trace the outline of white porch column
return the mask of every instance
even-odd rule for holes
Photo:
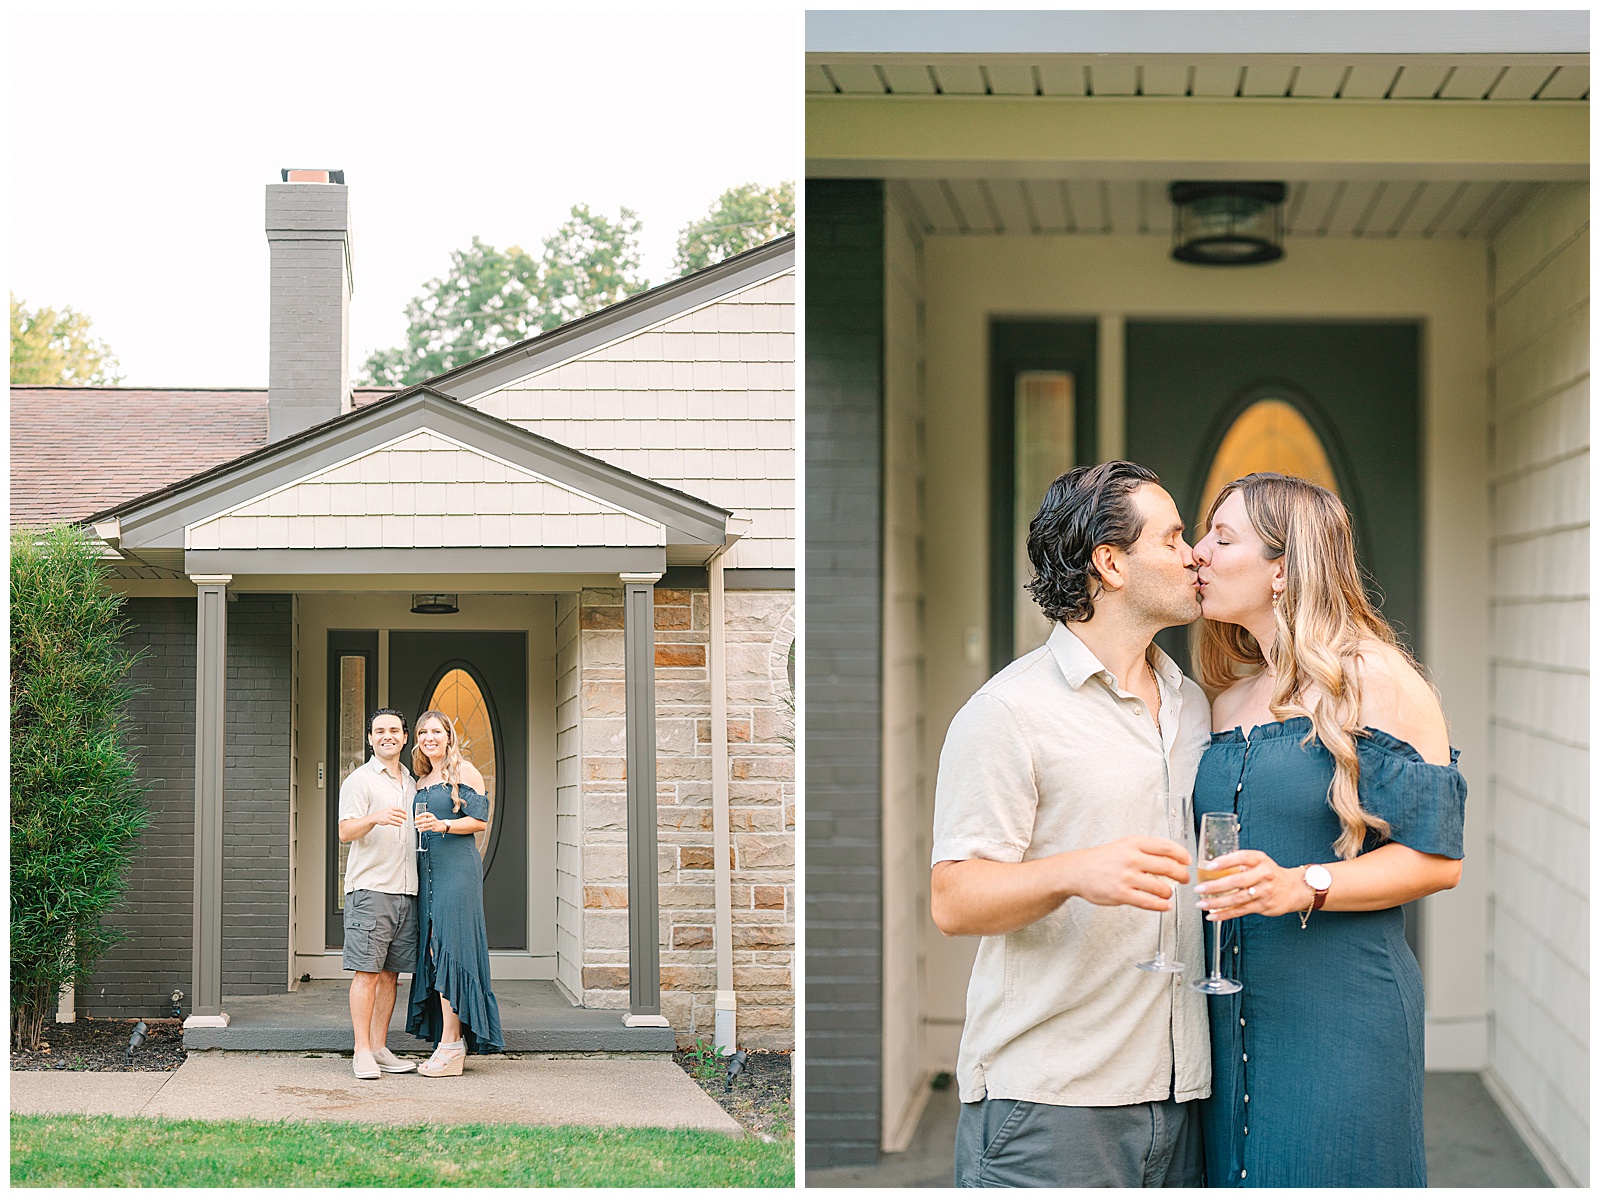
[[[660,1012],[659,913],[657,838],[654,625],[653,589],[660,573],[624,573],[619,576],[624,588],[625,681],[630,1013],[624,1019],[626,1026],[670,1027]]]
[[[185,1027],[226,1027],[230,1019],[222,1009],[223,807],[224,802],[227,587],[232,575],[191,575],[198,589],[197,632],[197,677],[195,730],[195,796],[192,1014],[185,1020]]]

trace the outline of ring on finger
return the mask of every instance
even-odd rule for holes
[[[1249,887],[1247,892],[1251,898],[1256,897],[1257,892],[1255,886]]]

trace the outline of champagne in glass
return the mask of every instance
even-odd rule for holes
[[[1210,863],[1240,848],[1238,816],[1230,812],[1212,812],[1202,816],[1198,845],[1198,874],[1201,882],[1216,880],[1230,875],[1235,871],[1211,868]],[[1213,926],[1213,945],[1211,971],[1208,977],[1191,983],[1192,988],[1207,994],[1230,994],[1242,990],[1242,984],[1221,975],[1221,948],[1223,921],[1216,921]]]
[[[424,853],[428,851],[426,837],[426,833],[418,828],[418,851]],[[414,807],[414,818],[420,818],[427,810],[427,802],[417,801]]]

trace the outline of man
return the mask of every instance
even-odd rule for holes
[[[1197,1101],[1211,1092],[1205,998],[1182,983],[1202,970],[1201,924],[1192,902],[1176,903],[1174,886],[1189,881],[1192,782],[1211,730],[1206,697],[1151,640],[1161,628],[1189,623],[1199,615],[1194,563],[1176,507],[1150,470],[1126,461],[1069,470],[1052,484],[1030,528],[1027,548],[1037,577],[1028,588],[1055,626],[1046,644],[1014,662],[988,681],[955,716],[943,745],[936,789],[932,887],[933,918],[945,934],[982,936],[970,984],[958,1066],[960,1101],[955,1177],[957,1186],[1199,1186],[1204,1176]],[[1185,975],[1135,969],[1158,949],[1186,966]]]
[[[395,1003],[399,972],[413,970],[418,949],[416,838],[412,816],[416,782],[400,759],[409,732],[404,715],[394,709],[381,709],[370,718],[368,740],[374,756],[345,779],[340,790],[338,832],[340,841],[350,845],[345,872],[343,969],[354,971],[349,1000],[355,1040],[353,1067],[357,1079],[378,1079],[380,1072],[399,1073],[415,1071],[415,1063],[399,1059],[386,1048],[386,1035]]]

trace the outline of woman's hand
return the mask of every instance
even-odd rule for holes
[[[446,833],[445,822],[435,817],[431,811],[425,809],[415,816],[415,826],[420,831]]]
[[[1300,868],[1281,867],[1262,851],[1243,849],[1217,858],[1205,867],[1236,870],[1233,876],[1202,883],[1195,888],[1200,900],[1197,905],[1208,913],[1207,918],[1212,921],[1232,919],[1247,914],[1278,916],[1299,912],[1310,905],[1314,894],[1305,882]]]

